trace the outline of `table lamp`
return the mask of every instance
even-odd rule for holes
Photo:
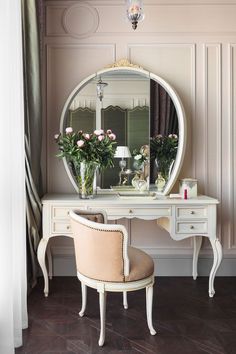
[[[119,160],[119,165],[121,169],[120,174],[119,172],[120,179],[120,183],[118,184],[121,184],[121,176],[123,172],[124,174],[124,170],[126,166],[126,162],[125,158],[130,158],[131,156],[131,154],[129,148],[126,146],[117,146],[116,151],[114,157],[117,158],[121,158],[120,162]]]

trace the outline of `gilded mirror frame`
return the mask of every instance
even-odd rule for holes
[[[74,98],[82,88],[86,86],[86,84],[95,78],[99,77],[104,74],[109,73],[120,71],[124,72],[125,71],[131,72],[142,75],[151,80],[151,79],[155,81],[159,84],[166,90],[173,102],[177,113],[178,119],[178,125],[179,130],[178,139],[178,148],[174,165],[169,179],[165,186],[163,191],[156,194],[164,195],[168,195],[176,182],[180,172],[183,162],[185,153],[187,133],[185,112],[181,101],[177,93],[169,83],[159,76],[140,67],[136,65],[130,64],[128,61],[124,60],[124,62],[114,64],[109,67],[96,72],[91,75],[87,77],[78,84],[70,94],[67,99],[65,103],[61,114],[60,123],[60,132],[64,134],[64,125],[66,113],[70,104]],[[69,168],[68,164],[65,158],[63,158],[64,167],[71,182],[76,191],[78,192],[78,188]]]

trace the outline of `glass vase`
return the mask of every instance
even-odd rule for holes
[[[93,162],[89,162],[83,161],[77,166],[76,172],[76,180],[78,188],[79,196],[82,199],[89,199],[93,198],[95,191],[96,182],[95,180],[96,178],[97,164]]]

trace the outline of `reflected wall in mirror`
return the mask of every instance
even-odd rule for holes
[[[131,153],[132,157],[126,159],[125,173],[121,175],[121,170],[119,165],[120,159],[114,159],[114,168],[105,170],[99,177],[99,184],[102,189],[118,185],[132,185],[132,180],[139,179],[146,179],[148,187],[156,188],[161,194],[167,194],[177,178],[183,158],[185,143],[185,115],[180,101],[176,93],[164,80],[153,74],[141,69],[130,67],[104,69],[104,70],[92,75],[79,84],[70,95],[63,109],[61,120],[61,133],[67,126],[72,126],[74,130],[81,130],[86,133],[90,133],[97,129],[110,129],[116,134],[118,146],[127,146]],[[97,96],[97,84],[99,80],[106,83],[102,99]],[[65,167],[74,186],[76,189],[72,174],[65,160],[64,161]]]

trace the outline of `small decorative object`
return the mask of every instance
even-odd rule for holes
[[[130,158],[131,156],[131,154],[129,148],[126,146],[117,146],[114,157],[117,158],[121,158],[120,163],[119,161],[119,165],[121,169],[121,170],[119,174],[119,185],[123,184],[122,183],[122,174],[124,174],[124,170],[126,166],[126,162],[125,158]]]
[[[132,28],[135,30],[137,27],[138,22],[142,21],[144,18],[143,5],[141,0],[127,0],[127,15],[128,19],[132,24]]]
[[[97,83],[97,87],[96,85],[97,91],[97,97],[99,98],[100,102],[102,101],[104,94],[104,89],[108,84],[104,82],[102,82],[101,76],[98,82]]]
[[[178,136],[175,134],[171,134],[167,136],[163,136],[159,133],[158,135],[150,139],[151,157],[152,160],[155,160],[155,165],[156,163],[158,173],[161,173],[162,176],[165,180],[167,182],[169,178],[169,176],[173,167],[177,152],[178,146]]]
[[[95,178],[97,169],[103,170],[108,167],[114,167],[113,160],[116,148],[115,135],[111,130],[103,131],[105,130],[99,129],[95,130],[92,134],[86,133],[82,133],[84,131],[74,132],[71,126],[65,129],[65,134],[58,134],[54,137],[59,147],[60,152],[57,156],[61,158],[66,158],[77,183],[79,195],[82,199],[92,198],[94,193]]]
[[[166,183],[165,179],[162,176],[161,172],[157,174],[159,175],[158,176],[155,182],[156,188],[157,186],[157,191],[160,192],[162,192]]]
[[[141,192],[146,191],[148,189],[148,185],[147,181],[143,179],[139,179],[137,182],[137,189]]]
[[[140,179],[140,178],[137,173],[133,178],[131,182],[133,187],[136,189],[138,189],[138,182]]]
[[[149,146],[147,145],[143,145],[139,150],[135,149],[135,151],[134,149],[132,155],[134,158],[134,163],[133,165],[135,170],[141,174],[142,174],[143,179],[147,179],[149,175]]]
[[[182,198],[187,199],[192,198],[196,198],[197,196],[197,179],[190,178],[180,179],[180,194]]]

